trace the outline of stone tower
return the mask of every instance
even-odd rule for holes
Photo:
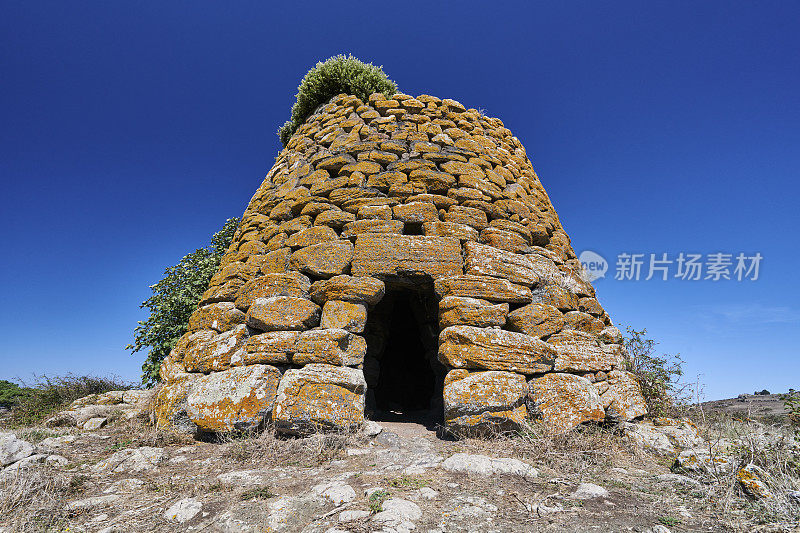
[[[248,205],[234,240],[190,321],[188,330],[161,366],[162,383],[156,406],[158,422],[208,432],[258,427],[271,420],[278,432],[294,434],[361,425],[366,414],[432,409],[455,434],[514,430],[531,418],[555,432],[604,418],[631,419],[646,413],[637,380],[623,370],[621,337],[585,279],[568,237],[519,140],[499,121],[449,99],[398,94],[387,100],[375,93],[365,102],[343,93],[321,107],[296,131]]]

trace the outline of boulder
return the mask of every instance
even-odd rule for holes
[[[163,382],[158,388],[154,400],[153,421],[157,428],[173,427],[186,434],[194,434],[197,430],[196,426],[188,417],[186,410],[186,401],[196,379],[201,376],[187,373],[173,381]]]
[[[217,372],[203,376],[196,380],[192,390],[188,396],[186,410],[190,419],[203,431],[220,432],[238,430],[249,430],[259,428],[272,411],[280,378],[280,372],[277,368],[267,365],[257,364],[232,368],[223,372]]]
[[[0,433],[0,466],[4,467],[33,455],[35,448],[32,444],[24,440],[17,438],[15,434],[11,433]]]
[[[232,357],[242,348],[248,337],[247,325],[242,324],[224,333],[217,335],[208,341],[200,343],[187,350],[183,363],[188,372],[208,372],[225,370],[230,366]]]
[[[565,324],[563,313],[551,305],[539,303],[534,303],[522,307],[508,314],[508,329],[523,333],[537,338],[547,337],[562,330]]]
[[[267,298],[279,296],[294,297],[303,297],[308,295],[311,283],[307,277],[297,272],[267,274],[257,277],[244,284],[240,290],[235,302],[237,308],[247,311],[254,301],[259,298]]]
[[[291,362],[291,356],[296,350],[296,346],[300,335],[300,331],[271,331],[264,333],[251,336],[247,341],[244,347],[244,353],[240,353],[240,359],[231,362],[238,365],[258,364],[260,363],[279,364],[287,364]]]
[[[647,413],[647,405],[636,377],[632,373],[618,370],[614,370],[608,373],[608,390],[603,393],[601,399],[607,406],[607,413],[609,417],[620,420],[632,420]]]
[[[517,373],[498,371],[474,372],[470,373],[465,370],[451,370],[445,379],[444,394],[444,415],[446,429],[457,435],[474,435],[493,434],[519,430],[523,425],[527,416],[525,404],[527,389],[525,377]]]
[[[457,275],[441,278],[435,280],[435,292],[442,298],[449,296],[461,296],[477,298],[495,302],[518,303],[529,303],[531,299],[531,292],[530,288],[512,283],[506,280],[487,276],[467,275]]]
[[[292,363],[303,365],[310,363],[324,363],[328,365],[354,366],[362,364],[366,353],[367,346],[366,341],[363,337],[350,333],[343,329],[334,328],[328,329],[313,330],[305,332],[299,336],[292,359]]]
[[[551,373],[532,380],[529,384],[529,395],[532,413],[538,416],[548,433],[554,434],[563,433],[585,422],[592,421],[599,421],[605,419],[605,413],[599,396],[591,383],[588,379],[571,374]]]
[[[245,322],[245,315],[231,302],[219,302],[206,305],[201,307],[194,312],[189,319],[188,328],[190,332],[192,332],[203,329],[212,329],[220,333],[230,330],[236,326]]]
[[[321,328],[336,328],[345,330],[354,333],[363,333],[367,318],[367,313],[366,306],[362,304],[335,300],[329,300],[324,305],[320,324]]]
[[[568,329],[580,331],[591,334],[598,335],[604,330],[605,326],[603,321],[586,313],[578,311],[569,311],[563,315],[564,323],[563,329]]]
[[[538,254],[524,255],[503,250],[484,244],[473,242],[466,242],[464,246],[465,252],[465,274],[493,276],[505,279],[513,283],[528,286],[537,286],[550,283],[559,278],[560,272],[554,263],[548,259]]]
[[[278,432],[290,434],[303,434],[320,430],[345,430],[359,427],[364,422],[364,395],[366,387],[362,371],[358,369],[321,364],[309,364],[302,368],[287,370],[281,379],[278,389],[276,403],[273,413],[273,421]]]
[[[302,230],[293,234],[286,240],[285,245],[293,249],[305,247],[337,240],[339,235],[331,228],[327,226],[313,226]]]
[[[578,297],[573,293],[557,285],[545,285],[532,290],[532,302],[550,305],[564,311],[568,311],[577,309],[578,303]]]
[[[609,371],[618,361],[618,356],[605,350],[595,335],[574,330],[564,330],[549,337],[547,343],[556,350],[558,354],[555,360],[555,372],[586,372]]]
[[[356,241],[352,270],[353,276],[373,276],[382,277],[405,276],[425,276],[435,279],[446,276],[461,274],[463,266],[460,243],[457,239],[441,237],[432,237],[417,235],[360,235]]]
[[[442,330],[439,340],[439,361],[454,368],[469,368],[510,371],[525,374],[545,372],[552,370],[556,354],[555,350],[545,342],[521,333],[511,332],[498,329],[491,329],[468,326],[452,326]]]
[[[274,297],[256,299],[247,312],[247,325],[254,329],[262,331],[289,330],[303,330],[311,328],[319,324],[321,308],[313,302],[305,298],[282,296]]]
[[[385,286],[382,281],[371,277],[355,277],[347,275],[338,275],[326,280],[317,281],[311,286],[310,295],[313,300],[321,305],[330,300],[338,300],[366,304],[371,306],[377,304],[383,297],[385,293]]]
[[[492,304],[485,300],[466,297],[449,296],[442,299],[439,304],[439,318],[440,328],[445,328],[454,325],[467,325],[479,327],[504,326],[509,308],[508,303],[498,304]]]
[[[96,472],[121,473],[134,473],[150,471],[154,470],[161,464],[167,461],[168,455],[163,448],[151,447],[140,447],[124,449],[116,452],[108,458],[96,464],[92,469]]]
[[[512,475],[521,477],[529,480],[537,478],[539,474],[535,468],[528,464],[513,458],[495,458],[484,455],[461,453],[457,453],[442,462],[440,466],[447,471],[485,476],[504,475]]]
[[[453,222],[445,222],[436,221],[424,223],[422,227],[423,234],[427,236],[452,237],[458,239],[462,242],[467,241],[477,241],[479,237],[479,232],[470,226]]]
[[[353,245],[348,241],[335,241],[304,247],[294,252],[290,259],[290,267],[305,273],[320,277],[329,277],[341,274],[348,268],[353,257]]]

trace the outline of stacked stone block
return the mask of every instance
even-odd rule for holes
[[[160,369],[163,384],[156,403],[159,423],[212,431],[254,428],[271,419],[279,431],[298,434],[314,430],[353,427],[364,422],[365,356],[375,346],[368,328],[371,314],[389,286],[431,291],[438,300],[438,359],[447,369],[443,394],[445,425],[454,432],[471,433],[516,429],[532,417],[559,432],[586,421],[641,416],[646,411],[637,382],[621,367],[622,339],[585,279],[568,237],[519,140],[497,119],[488,117],[453,100],[398,94],[389,99],[374,93],[367,102],[341,94],[319,108],[295,133],[251,200],[232,243],[184,334]]]

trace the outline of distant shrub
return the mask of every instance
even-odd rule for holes
[[[385,75],[381,67],[363,62],[351,55],[337,55],[317,64],[304,77],[299,85],[296,102],[292,107],[291,118],[277,131],[281,141],[285,147],[294,132],[314,111],[318,106],[328,101],[337,94],[344,93],[356,96],[366,102],[370,94],[377,92],[389,96],[397,92],[397,85]]]
[[[679,381],[683,374],[683,361],[678,354],[672,355],[668,354],[656,355],[655,350],[657,342],[646,337],[646,328],[639,331],[627,326],[627,335],[623,341],[626,349],[625,362],[626,369],[637,377],[647,404],[649,414],[653,416],[663,416],[673,414],[677,407],[686,401],[685,393],[686,387]]]
[[[134,353],[148,348],[148,355],[142,366],[143,373],[142,382],[145,386],[152,386],[160,380],[159,371],[161,363],[169,354],[176,341],[187,331],[189,318],[196,308],[213,275],[217,271],[222,257],[230,244],[239,225],[239,218],[231,218],[226,221],[222,229],[212,236],[210,246],[201,248],[183,257],[177,265],[167,268],[162,279],[150,287],[153,294],[139,306],[149,309],[151,314],[146,321],[140,321],[134,331],[134,342],[125,347]]]
[[[27,385],[25,394],[19,397],[11,409],[11,419],[14,424],[24,426],[33,425],[42,421],[57,411],[65,407],[75,400],[91,394],[98,394],[114,390],[126,390],[132,388],[133,384],[121,380],[115,377],[79,376],[69,375],[58,377],[38,376],[33,384]]]
[[[32,393],[30,388],[21,387],[15,383],[4,380],[0,380],[0,407],[11,408],[17,403]]]
[[[788,413],[788,420],[794,425],[800,427],[800,391],[796,391],[791,388],[788,394],[781,395],[781,399],[783,400],[785,409]]]

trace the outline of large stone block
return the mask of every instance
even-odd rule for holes
[[[201,372],[222,371],[230,367],[232,358],[242,349],[248,337],[247,325],[242,324],[224,333],[214,336],[211,340],[197,344],[185,352],[184,365],[188,372]]]
[[[259,364],[232,368],[226,371],[202,376],[195,381],[191,392],[188,396],[186,410],[189,418],[203,431],[217,432],[259,429],[272,411],[280,378],[280,371],[272,366]]]
[[[339,275],[326,280],[318,280],[311,286],[310,295],[315,302],[322,304],[329,300],[336,300],[367,304],[371,306],[377,304],[383,297],[385,293],[385,286],[382,281],[371,277],[355,277],[347,275]]]
[[[196,331],[202,329],[212,329],[221,333],[227,331],[240,324],[244,324],[245,318],[244,313],[236,308],[234,304],[230,302],[220,302],[206,305],[199,308],[192,314],[189,320],[188,327],[189,331]]]
[[[541,255],[535,254],[524,255],[501,250],[487,245],[474,242],[466,242],[464,246],[466,258],[465,272],[468,274],[493,276],[502,278],[514,283],[529,286],[536,286],[551,283],[560,277],[560,272],[554,263]]]
[[[298,297],[303,297],[308,294],[311,284],[310,280],[304,275],[298,272],[288,272],[284,273],[272,273],[257,277],[244,284],[240,290],[235,302],[236,306],[246,312],[257,298],[268,298],[277,296]]]
[[[276,403],[272,415],[273,421],[278,432],[289,434],[305,434],[316,431],[350,429],[360,426],[364,420],[364,396],[366,385],[362,371],[357,369],[321,364],[309,364],[302,368],[287,370],[281,379],[278,389]]]
[[[603,321],[586,313],[578,311],[570,311],[564,314],[564,329],[572,329],[596,335],[600,335],[605,327]]]
[[[333,328],[329,329],[312,330],[305,332],[299,336],[292,359],[293,364],[324,363],[330,365],[354,366],[362,364],[367,348],[365,338],[353,334],[343,329]]]
[[[446,429],[458,435],[478,435],[493,434],[518,430],[523,426],[527,416],[525,402],[527,387],[524,376],[516,373],[497,371],[474,372],[459,369],[451,371],[446,375],[444,390],[444,413]]]
[[[547,431],[551,433],[563,433],[587,421],[599,421],[605,419],[605,412],[599,396],[593,385],[588,379],[571,374],[551,373],[532,380],[529,385],[532,414],[539,416]]]
[[[467,275],[458,275],[435,279],[435,291],[439,297],[455,296],[476,298],[496,302],[519,303],[527,303],[531,301],[531,292],[530,288],[512,283],[507,280],[487,276]]]
[[[539,338],[549,336],[560,331],[564,326],[565,322],[563,313],[553,306],[545,304],[535,303],[524,306],[508,314],[508,319],[509,329]]]
[[[374,276],[383,277],[424,275],[434,279],[446,276],[461,274],[463,266],[460,243],[457,239],[440,237],[396,235],[360,235],[356,242],[352,270],[353,276]]]
[[[488,301],[474,298],[449,296],[442,299],[439,304],[439,323],[441,329],[454,325],[467,325],[479,327],[504,326],[509,307],[507,303],[499,304],[492,304]]]
[[[252,336],[245,345],[242,353],[238,354],[233,363],[238,365],[260,363],[284,364],[289,363],[297,364],[320,363],[335,365],[353,366],[362,364],[366,351],[366,342],[364,338],[339,328],[317,329],[303,332],[291,331],[274,331]]]
[[[334,300],[329,300],[324,305],[320,324],[321,328],[339,328],[354,333],[363,333],[367,318],[367,313],[366,306],[363,304]]]
[[[452,237],[457,238],[461,241],[477,241],[479,237],[478,231],[468,225],[451,222],[434,222],[425,222],[422,227],[423,234],[427,236],[431,236]]]
[[[647,405],[636,377],[632,373],[616,370],[608,373],[607,388],[600,397],[603,404],[608,405],[607,413],[610,418],[622,420],[630,420],[647,414]]]
[[[154,397],[153,410],[153,423],[159,428],[173,427],[184,433],[193,434],[197,431],[197,427],[189,418],[187,414],[187,399],[192,390],[195,382],[202,375],[185,373],[175,380],[160,384]]]
[[[577,309],[578,303],[578,297],[569,291],[557,285],[545,285],[535,288],[532,292],[532,302],[550,305],[564,311],[568,311]]]
[[[452,367],[510,371],[525,374],[530,374],[551,371],[556,354],[555,350],[545,342],[521,333],[511,332],[498,329],[481,328],[469,326],[450,326],[441,332],[439,340],[439,361]]]
[[[310,300],[304,298],[281,296],[277,296],[269,298],[258,298],[250,307],[247,313],[247,325],[254,329],[264,331],[287,330],[303,330],[311,328],[319,324],[321,310],[319,306]]]
[[[558,353],[555,362],[555,372],[587,372],[610,371],[614,365],[618,364],[618,355],[604,349],[596,335],[573,330],[563,330],[562,332],[552,335],[547,341]]]
[[[349,266],[353,256],[353,245],[348,241],[336,241],[312,245],[295,251],[290,258],[290,267],[305,273],[320,277],[329,277],[344,273]]]

